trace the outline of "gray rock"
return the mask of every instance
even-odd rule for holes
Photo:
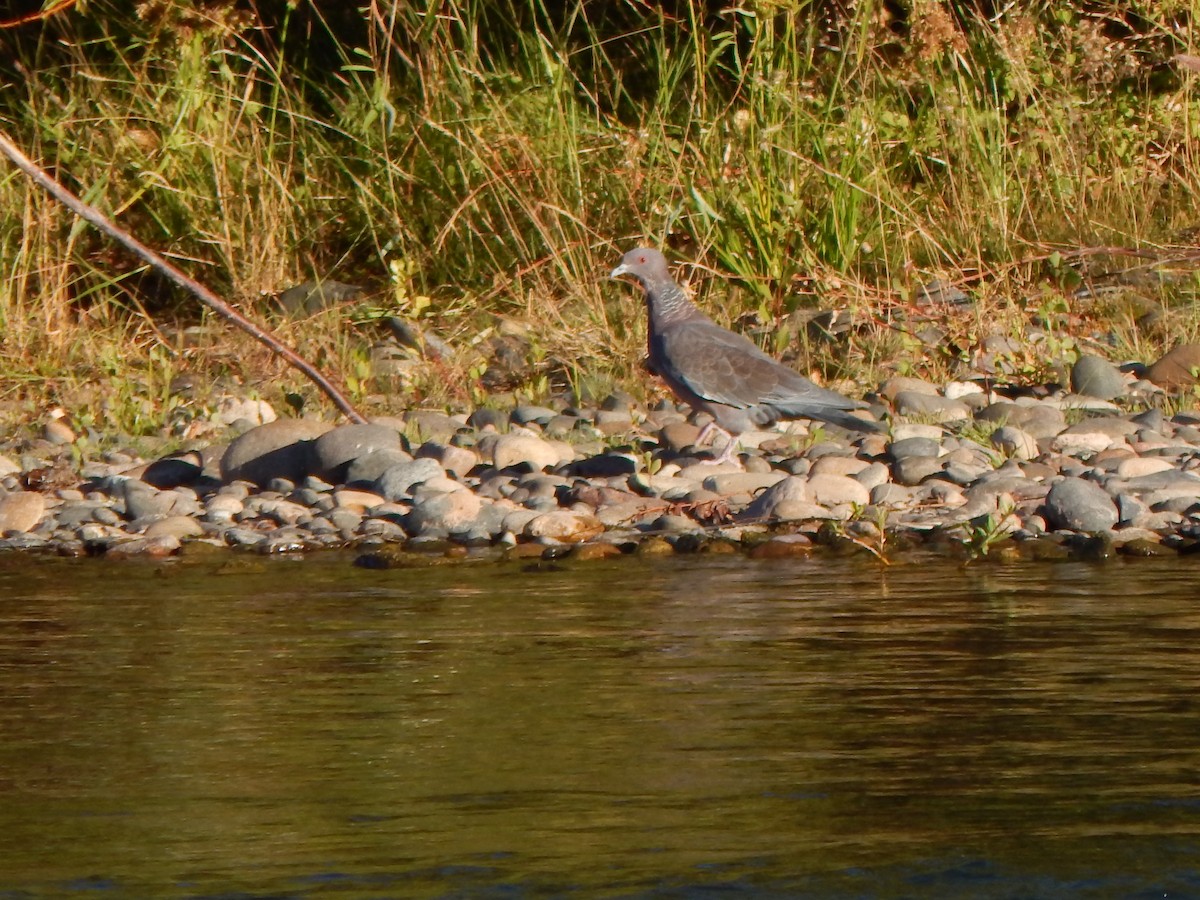
[[[792,515],[792,510],[802,507],[815,506],[809,488],[808,479],[797,476],[790,476],[765,489],[744,511],[738,518],[749,521],[787,519]]]
[[[331,429],[331,424],[307,419],[283,419],[255,427],[232,441],[222,457],[220,467],[222,480],[226,482],[239,480],[265,486],[272,478],[283,477],[297,483],[308,474],[309,444]]]
[[[545,425],[558,415],[557,411],[547,407],[531,405],[521,405],[513,409],[509,416],[511,422],[518,425],[524,425],[535,423],[541,426]]]
[[[331,484],[344,483],[352,463],[359,458],[380,450],[402,450],[401,438],[396,430],[388,426],[375,424],[349,424],[337,427],[319,436],[309,447],[312,455],[309,470]]]
[[[883,382],[879,388],[879,394],[888,400],[893,402],[903,393],[922,394],[935,397],[940,393],[937,385],[915,378],[907,376],[894,376]]]
[[[402,449],[395,448],[374,450],[353,460],[349,465],[345,474],[345,484],[362,486],[373,485],[384,472],[393,467],[410,461],[414,458]]]
[[[1032,460],[1038,456],[1039,450],[1036,439],[1027,431],[1014,425],[1003,425],[991,434],[991,442],[993,446],[1008,456],[1019,460]]]
[[[169,491],[160,491],[141,481],[129,479],[119,483],[117,493],[113,496],[118,496],[124,500],[127,519],[134,520],[165,516],[175,513],[177,503],[181,499],[179,495]]]
[[[434,477],[444,477],[446,473],[437,461],[429,458],[419,458],[390,467],[374,482],[374,491],[390,501],[411,498],[413,487]]]
[[[205,531],[198,521],[190,516],[181,516],[177,515],[158,520],[148,525],[144,533],[145,538],[173,537],[179,540],[202,535]]]
[[[1117,524],[1119,517],[1116,505],[1107,492],[1096,483],[1078,478],[1067,477],[1052,485],[1046,497],[1044,509],[1046,520],[1052,528],[1069,530],[1092,534],[1109,529]]]
[[[460,479],[465,478],[479,463],[479,455],[471,449],[450,444],[431,441],[422,444],[416,453],[416,458],[429,458],[435,460],[447,471],[452,473]]]
[[[757,473],[745,472],[728,472],[714,474],[704,479],[702,484],[705,489],[723,496],[742,494],[755,494],[760,490],[768,488],[788,477],[780,472]]]
[[[1126,383],[1123,374],[1109,361],[1093,355],[1082,355],[1072,368],[1070,380],[1071,389],[1074,393],[1109,401],[1125,392]]]
[[[870,503],[870,490],[850,476],[834,474],[814,474],[808,478],[808,491],[810,499],[822,506],[830,507],[842,504],[852,504],[864,507]]]
[[[535,470],[544,470],[566,461],[565,457],[569,457],[570,449],[566,450],[532,434],[511,433],[502,435],[490,442],[490,454],[493,465],[498,469],[524,464]]]
[[[169,489],[184,485],[191,485],[200,479],[203,471],[203,460],[200,453],[194,452],[181,456],[165,457],[149,463],[141,473],[141,480],[150,485],[161,490]]]
[[[470,427],[480,431],[489,428],[496,431],[502,431],[506,429],[509,421],[508,413],[496,408],[482,407],[473,411],[468,418],[467,423]]]
[[[900,485],[913,486],[919,484],[927,478],[942,471],[942,464],[937,458],[923,456],[907,457],[897,461],[893,465],[893,480]]]
[[[407,432],[414,437],[416,444],[431,440],[448,443],[461,426],[459,422],[443,412],[435,410],[410,410],[403,415]]]
[[[598,456],[590,456],[570,463],[566,469],[567,473],[575,477],[588,478],[615,478],[634,474],[639,469],[639,462],[629,455],[618,453],[609,453]]]
[[[941,396],[906,390],[899,393],[895,400],[896,413],[903,416],[915,416],[936,422],[947,422],[971,419],[971,409],[960,400],[951,400]]]
[[[404,523],[405,529],[412,535],[421,537],[440,536],[469,532],[476,525],[486,502],[470,491],[463,490],[428,495],[416,502]]]
[[[912,502],[913,488],[888,482],[879,484],[870,489],[870,503],[875,506],[896,507],[906,507]]]
[[[910,437],[894,441],[889,445],[888,452],[889,457],[894,461],[918,457],[938,457],[942,451],[939,441],[922,437]]]

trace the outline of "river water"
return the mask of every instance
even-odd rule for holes
[[[865,557],[766,562],[711,555],[556,566],[488,563],[369,572],[337,556],[267,561],[224,555],[209,562],[117,565],[89,560],[40,561],[8,555],[0,563],[0,897],[304,897],[1200,897],[1200,570],[1192,559],[967,566],[921,558],[884,569]]]

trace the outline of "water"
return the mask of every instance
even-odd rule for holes
[[[254,562],[230,556],[205,564],[130,565],[0,558],[0,897],[1171,897],[1200,897],[1200,573],[1190,560],[960,567],[928,559],[881,570],[865,559],[764,562],[711,556],[597,563],[567,569],[490,565],[380,571],[356,570],[342,557]]]

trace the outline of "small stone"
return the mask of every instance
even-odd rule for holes
[[[555,410],[542,406],[522,405],[513,409],[509,417],[510,421],[517,425],[526,425],[532,423],[544,426],[559,413]]]
[[[918,417],[926,420],[941,423],[971,419],[971,409],[960,400],[952,400],[941,396],[907,391],[903,391],[896,397],[895,404],[896,412],[900,415],[908,417]]]
[[[802,557],[808,556],[813,551],[813,543],[807,536],[798,534],[778,535],[753,547],[747,555],[752,559],[778,559]]]
[[[124,559],[136,557],[159,558],[174,555],[180,550],[181,544],[180,538],[172,534],[145,537],[123,542],[110,544],[105,553],[105,559]]]
[[[239,421],[247,422],[253,425],[262,425],[277,421],[277,415],[271,405],[265,401],[246,398],[230,397],[223,397],[219,403],[211,418],[219,424],[227,427]]]
[[[829,454],[820,457],[812,464],[809,475],[828,474],[850,476],[856,476],[873,465],[870,461],[853,457]]]
[[[891,471],[886,465],[880,462],[874,462],[851,476],[869,490],[889,482],[891,478]]]
[[[445,472],[437,461],[429,458],[422,458],[400,463],[389,468],[375,481],[372,491],[391,501],[410,498],[414,487],[432,478],[445,476]]]
[[[1110,448],[1114,443],[1114,437],[1099,431],[1094,432],[1083,432],[1063,433],[1052,439],[1051,448],[1057,452],[1073,455],[1097,453]]]
[[[179,541],[191,537],[197,537],[204,534],[204,529],[199,522],[189,516],[171,516],[154,522],[147,526],[143,536],[148,538],[172,537]]]
[[[345,481],[351,464],[359,458],[380,450],[402,450],[400,434],[394,429],[385,425],[356,423],[336,427],[320,435],[310,446],[312,456],[309,469],[319,477],[331,484],[339,484]]]
[[[990,440],[993,446],[1009,457],[1020,460],[1033,460],[1040,454],[1036,439],[1029,433],[1021,428],[1011,425],[1004,425],[992,432]]]
[[[443,535],[469,531],[479,517],[484,506],[484,501],[474,493],[464,490],[430,495],[417,502],[405,520],[405,529],[416,536]]]
[[[909,458],[922,457],[936,458],[943,452],[939,441],[923,437],[909,437],[896,440],[889,446],[889,455],[892,460],[897,461]]]
[[[282,477],[297,483],[308,474],[309,444],[331,429],[331,424],[307,419],[283,419],[258,426],[243,434],[231,442],[221,459],[220,468],[222,480],[226,482],[241,480],[264,486],[273,478]]]
[[[377,493],[369,491],[349,489],[340,489],[333,492],[333,498],[337,509],[349,510],[359,515],[365,514],[369,510],[379,506],[385,502],[385,497]]]
[[[1160,457],[1131,457],[1120,461],[1115,473],[1119,478],[1128,479],[1170,471],[1174,470],[1175,466],[1170,460]]]
[[[894,402],[901,393],[923,394],[927,396],[936,397],[939,393],[938,387],[933,384],[916,378],[905,376],[896,376],[886,380],[880,385],[878,393],[889,401]]]
[[[193,485],[203,474],[203,461],[200,453],[190,453],[182,456],[162,458],[149,463],[140,474],[141,481],[161,490],[165,490],[184,485]]]
[[[1110,400],[1123,394],[1125,390],[1126,382],[1122,373],[1110,362],[1099,357],[1085,354],[1081,356],[1072,368],[1070,377],[1071,389],[1074,393],[1104,400]]]
[[[622,555],[621,549],[614,544],[602,542],[579,543],[571,552],[569,558],[573,561],[581,562],[614,558]]]
[[[870,491],[870,504],[874,506],[895,507],[900,508],[909,506],[912,502],[913,488],[889,482],[874,486]]]
[[[724,496],[742,494],[748,494],[752,495],[777,483],[787,477],[784,473],[774,471],[765,473],[740,472],[718,473],[703,479],[702,488]]]
[[[672,451],[679,452],[689,447],[694,446],[701,432],[701,428],[686,421],[680,421],[666,424],[659,432],[661,441]]]
[[[446,443],[457,433],[460,427],[460,421],[439,410],[409,410],[404,414],[405,431],[412,438],[414,443],[423,443],[431,440]]]
[[[595,416],[594,423],[597,430],[602,434],[607,436],[624,435],[632,431],[634,427],[630,414],[626,411],[615,411],[599,410]]]
[[[1147,369],[1145,375],[1148,380],[1167,390],[1175,390],[1197,384],[1197,372],[1200,372],[1200,344],[1183,344],[1171,350]]]
[[[19,491],[0,495],[0,534],[6,534],[10,532],[30,532],[37,526],[45,514],[46,507],[45,498],[39,493]]]
[[[460,478],[465,478],[479,463],[479,455],[471,449],[433,441],[422,444],[415,454],[419,458],[430,458],[438,462],[442,468]]]
[[[738,516],[738,520],[765,521],[783,517],[779,515],[779,506],[785,502],[812,503],[808,479],[797,476],[789,476],[768,488],[746,507],[742,514]]]
[[[509,422],[508,414],[496,408],[485,407],[474,410],[468,418],[467,423],[470,427],[480,431],[487,429],[494,431],[499,431],[505,428]]]
[[[901,459],[894,463],[892,468],[894,481],[900,485],[913,486],[922,483],[925,479],[942,472],[942,464],[937,458],[917,456]]]
[[[830,507],[842,504],[852,504],[866,507],[870,502],[870,492],[864,485],[849,476],[832,474],[817,474],[809,477],[808,482],[809,498],[822,506]]]
[[[504,469],[516,465],[525,464],[536,470],[545,470],[567,461],[575,454],[571,451],[564,452],[561,446],[531,434],[510,433],[497,438],[491,448],[492,462],[497,469]]]
[[[661,537],[655,536],[651,536],[646,538],[639,543],[636,551],[637,555],[654,557],[672,555],[674,552],[674,548],[669,541]]]
[[[547,539],[567,543],[577,543],[588,540],[603,532],[604,525],[594,516],[562,510],[542,514],[529,521],[524,528],[524,536],[536,539]]]
[[[1118,512],[1115,504],[1107,492],[1096,483],[1078,478],[1066,477],[1052,485],[1045,499],[1045,516],[1051,527],[1093,534],[1112,528],[1118,521]]]
[[[75,433],[62,418],[52,418],[43,425],[42,434],[44,439],[55,445],[65,445],[73,443],[76,439]]]

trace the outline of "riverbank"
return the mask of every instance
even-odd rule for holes
[[[1185,553],[1200,548],[1200,413],[1163,411],[1171,403],[1156,383],[1095,357],[1084,357],[1072,370],[1069,387],[1052,386],[1001,393],[975,381],[932,383],[896,376],[867,396],[874,413],[890,422],[889,435],[860,435],[802,421],[742,437],[741,466],[711,464],[712,448],[694,446],[704,420],[665,400],[650,408],[613,393],[592,408],[558,403],[463,413],[417,410],[358,426],[302,418],[281,419],[263,402],[247,404],[246,416],[229,425],[228,436],[165,456],[115,449],[89,459],[84,442],[59,418],[45,422],[39,435],[0,442],[0,550],[111,558],[184,556],[220,548],[263,554],[301,554],[332,548],[358,550],[363,565],[391,566],[478,556],[597,559],[630,553],[743,552],[758,558],[804,555],[827,547],[885,561],[916,548],[933,547],[954,557],[1048,559]]]

